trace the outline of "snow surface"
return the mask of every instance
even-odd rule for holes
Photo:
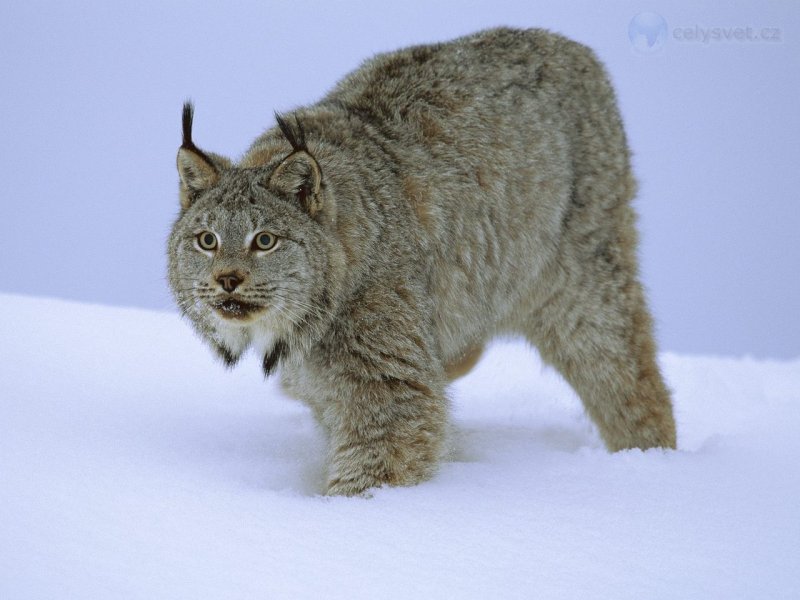
[[[264,383],[255,358],[227,373],[175,315],[0,294],[0,599],[173,598],[797,598],[800,594],[800,440],[800,360],[780,362],[664,355],[661,361],[675,397],[680,450],[606,453],[573,392],[523,344],[513,341],[496,344],[474,372],[451,388],[458,454],[431,481],[413,488],[383,488],[370,499],[322,497],[325,442],[305,407],[282,396],[273,379]]]

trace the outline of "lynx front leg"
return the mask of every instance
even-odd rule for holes
[[[433,475],[444,448],[448,405],[444,392],[444,371],[431,347],[432,343],[423,327],[424,317],[408,310],[414,307],[408,300],[387,306],[385,293],[380,303],[367,300],[362,305],[380,309],[380,313],[352,315],[359,329],[340,333],[324,352],[325,360],[322,418],[330,437],[330,460],[327,493],[331,495],[354,495],[385,484],[396,486],[415,485]]]
[[[446,403],[442,394],[420,381],[388,379],[384,381],[362,381],[353,386],[349,396],[342,398],[326,412],[326,418],[331,434],[331,458],[327,493],[333,495],[357,495],[370,488],[387,484],[395,486],[413,485],[432,477],[443,447],[446,413]]]

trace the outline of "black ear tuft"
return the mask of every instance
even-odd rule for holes
[[[307,147],[305,129],[296,114],[294,114],[294,125],[287,119],[275,112],[275,117],[279,128],[285,138],[292,145],[292,150],[271,174],[270,185],[281,193],[288,197],[293,196],[303,208],[313,216],[322,208],[323,199],[321,191],[322,183],[322,171],[319,164]]]
[[[297,116],[294,114],[295,126],[294,130],[285,119],[279,114],[275,112],[275,117],[278,125],[285,138],[288,140],[295,152],[304,151],[308,152],[306,144],[305,133],[304,129]]]
[[[192,101],[186,101],[183,106],[182,117],[182,143],[181,148],[192,151],[199,156],[214,169],[214,163],[206,154],[195,145],[192,139],[192,132],[194,107]]]
[[[182,208],[186,211],[197,198],[199,193],[215,185],[220,175],[220,165],[224,166],[230,163],[226,159],[217,156],[215,161],[195,145],[192,139],[192,129],[194,108],[192,102],[188,101],[183,104],[182,119],[182,142],[177,155],[177,166],[181,183],[180,188],[180,199]]]
[[[192,130],[194,106],[190,101],[186,101],[183,106],[182,121],[182,131],[183,135],[182,140],[182,147],[190,149],[194,147],[192,140]]]
[[[194,121],[194,104],[188,99],[183,105],[183,116],[181,119],[181,124],[183,127],[183,139],[180,147],[186,150],[190,150],[196,154],[214,168],[214,162],[208,156],[208,155],[197,147],[192,140],[192,124]]]

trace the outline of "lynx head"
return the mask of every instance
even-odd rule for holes
[[[177,154],[181,209],[168,242],[169,282],[180,309],[227,365],[233,365],[251,344],[264,352],[264,368],[267,375],[284,353],[300,347],[329,324],[333,283],[330,264],[337,251],[335,236],[331,236],[322,217],[326,204],[332,201],[325,189],[320,166],[307,148],[302,126],[296,120],[294,128],[278,116],[283,138],[275,140],[279,150],[268,164],[246,168],[235,166],[228,159],[200,150],[192,140],[193,106],[187,102],[183,111],[183,142]]]

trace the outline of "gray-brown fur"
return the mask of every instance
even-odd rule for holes
[[[353,495],[382,484],[411,485],[431,477],[446,447],[448,377],[459,376],[475,362],[487,341],[500,334],[523,334],[574,386],[609,449],[675,447],[676,439],[670,399],[656,363],[650,318],[637,275],[635,217],[630,205],[635,189],[624,132],[612,89],[600,63],[587,47],[542,30],[494,29],[442,44],[411,48],[375,57],[343,79],[321,102],[286,115],[281,126],[261,134],[238,163],[184,146],[178,153],[182,209],[169,240],[169,280],[179,305],[208,344],[230,365],[251,345],[263,353],[266,372],[279,364],[285,390],[308,404],[330,437],[328,493]],[[281,241],[274,251],[258,254],[247,237],[259,231],[275,233]],[[199,250],[196,234],[208,229],[221,240],[214,251]],[[242,282],[233,294],[226,293],[214,278],[228,276]]]

